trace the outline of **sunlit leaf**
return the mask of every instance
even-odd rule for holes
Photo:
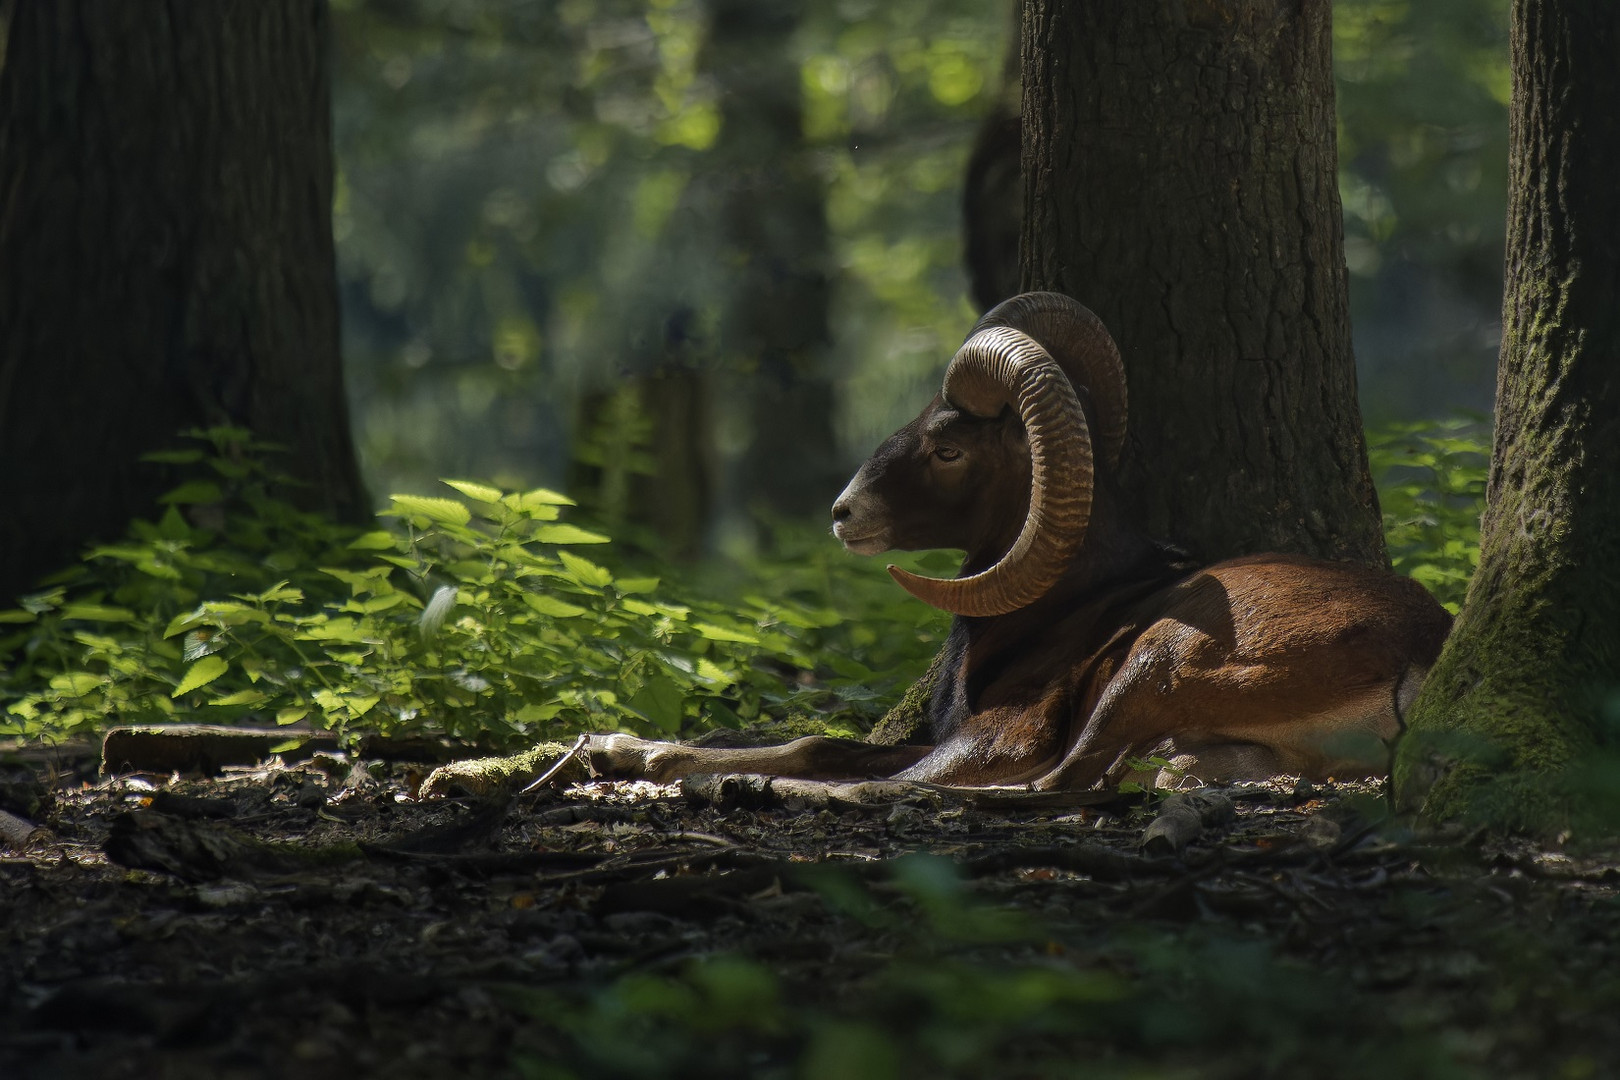
[[[211,706],[250,706],[260,704],[269,699],[268,695],[254,689],[246,689],[213,700],[207,703]]]
[[[542,615],[559,618],[569,618],[583,615],[588,609],[584,607],[568,603],[549,595],[525,592],[522,599],[528,607]]]
[[[610,537],[565,523],[542,525],[536,529],[533,539],[538,542],[557,545],[580,544],[605,544],[610,542]]]
[[[176,698],[205,686],[226,673],[229,667],[225,660],[215,655],[205,656],[193,663],[170,696]]]
[[[755,644],[760,643],[757,635],[749,632],[725,628],[707,622],[695,621],[690,624],[691,628],[704,638],[716,641]]]
[[[433,497],[394,494],[390,496],[391,504],[389,513],[426,518],[430,520],[455,525],[465,525],[471,520],[471,513],[467,506],[457,500]]]
[[[596,587],[605,587],[613,582],[612,574],[605,568],[565,550],[557,553],[558,557],[570,575],[581,584]]]
[[[466,496],[479,502],[494,503],[502,499],[502,492],[495,487],[470,481],[454,480],[442,480],[442,482]]]
[[[350,550],[365,551],[393,551],[396,547],[399,539],[392,533],[385,530],[375,530],[362,534],[347,545]]]

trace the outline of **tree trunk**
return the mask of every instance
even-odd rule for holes
[[[181,429],[231,423],[288,448],[277,464],[306,484],[306,504],[351,518],[366,508],[351,443],[338,354],[338,307],[330,213],[332,185],[327,4],[322,0],[216,0],[195,4],[98,0],[18,0],[13,8],[0,84],[0,502],[0,598],[7,599],[53,568],[74,559],[81,545],[118,534],[130,518],[145,513],[173,478],[138,457],[171,444]]]
[[[1414,707],[1396,760],[1395,781],[1399,801],[1439,819],[1474,814],[1499,825],[1547,828],[1561,825],[1576,789],[1563,767],[1586,763],[1601,742],[1603,699],[1620,685],[1620,401],[1615,362],[1620,344],[1620,203],[1614,198],[1614,177],[1620,174],[1620,129],[1613,110],[1620,97],[1620,8],[1573,0],[1518,0],[1513,4],[1508,233],[1494,450],[1481,536],[1481,560],[1453,634]]]
[[[1023,288],[1066,292],[1095,310],[1119,343],[1129,374],[1130,434],[1121,473],[1127,513],[1148,531],[1208,559],[1259,551],[1287,551],[1387,565],[1380,518],[1367,464],[1355,383],[1337,180],[1329,0],[1027,0],[1023,32],[1025,218],[1022,236]]]

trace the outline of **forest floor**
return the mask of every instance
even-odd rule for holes
[[[696,805],[676,786],[601,781],[502,800],[412,800],[420,768],[323,756],[301,763],[236,767],[212,778],[144,774],[99,778],[94,757],[59,756],[47,766],[0,753],[0,808],[46,830],[0,847],[0,1075],[8,1078],[513,1077],[1318,1076],[1583,1078],[1620,1075],[1620,868],[1613,853],[1459,834],[1420,837],[1386,816],[1376,785],[1290,783],[1206,790],[1202,832],[1165,836],[1166,797],[1136,792],[1088,806],[972,805],[935,791],[873,804]]]

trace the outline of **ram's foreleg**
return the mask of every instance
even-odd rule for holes
[[[653,741],[622,734],[588,736],[580,752],[593,776],[642,779],[666,783],[699,773],[759,774],[813,780],[857,780],[890,776],[926,756],[931,746],[880,746],[858,741],[824,736],[806,736],[785,744],[743,748],[723,748]]]

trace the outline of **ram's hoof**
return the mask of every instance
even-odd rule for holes
[[[649,740],[625,734],[590,735],[585,748],[592,776],[642,780],[670,784],[691,772],[690,752],[679,744]]]

